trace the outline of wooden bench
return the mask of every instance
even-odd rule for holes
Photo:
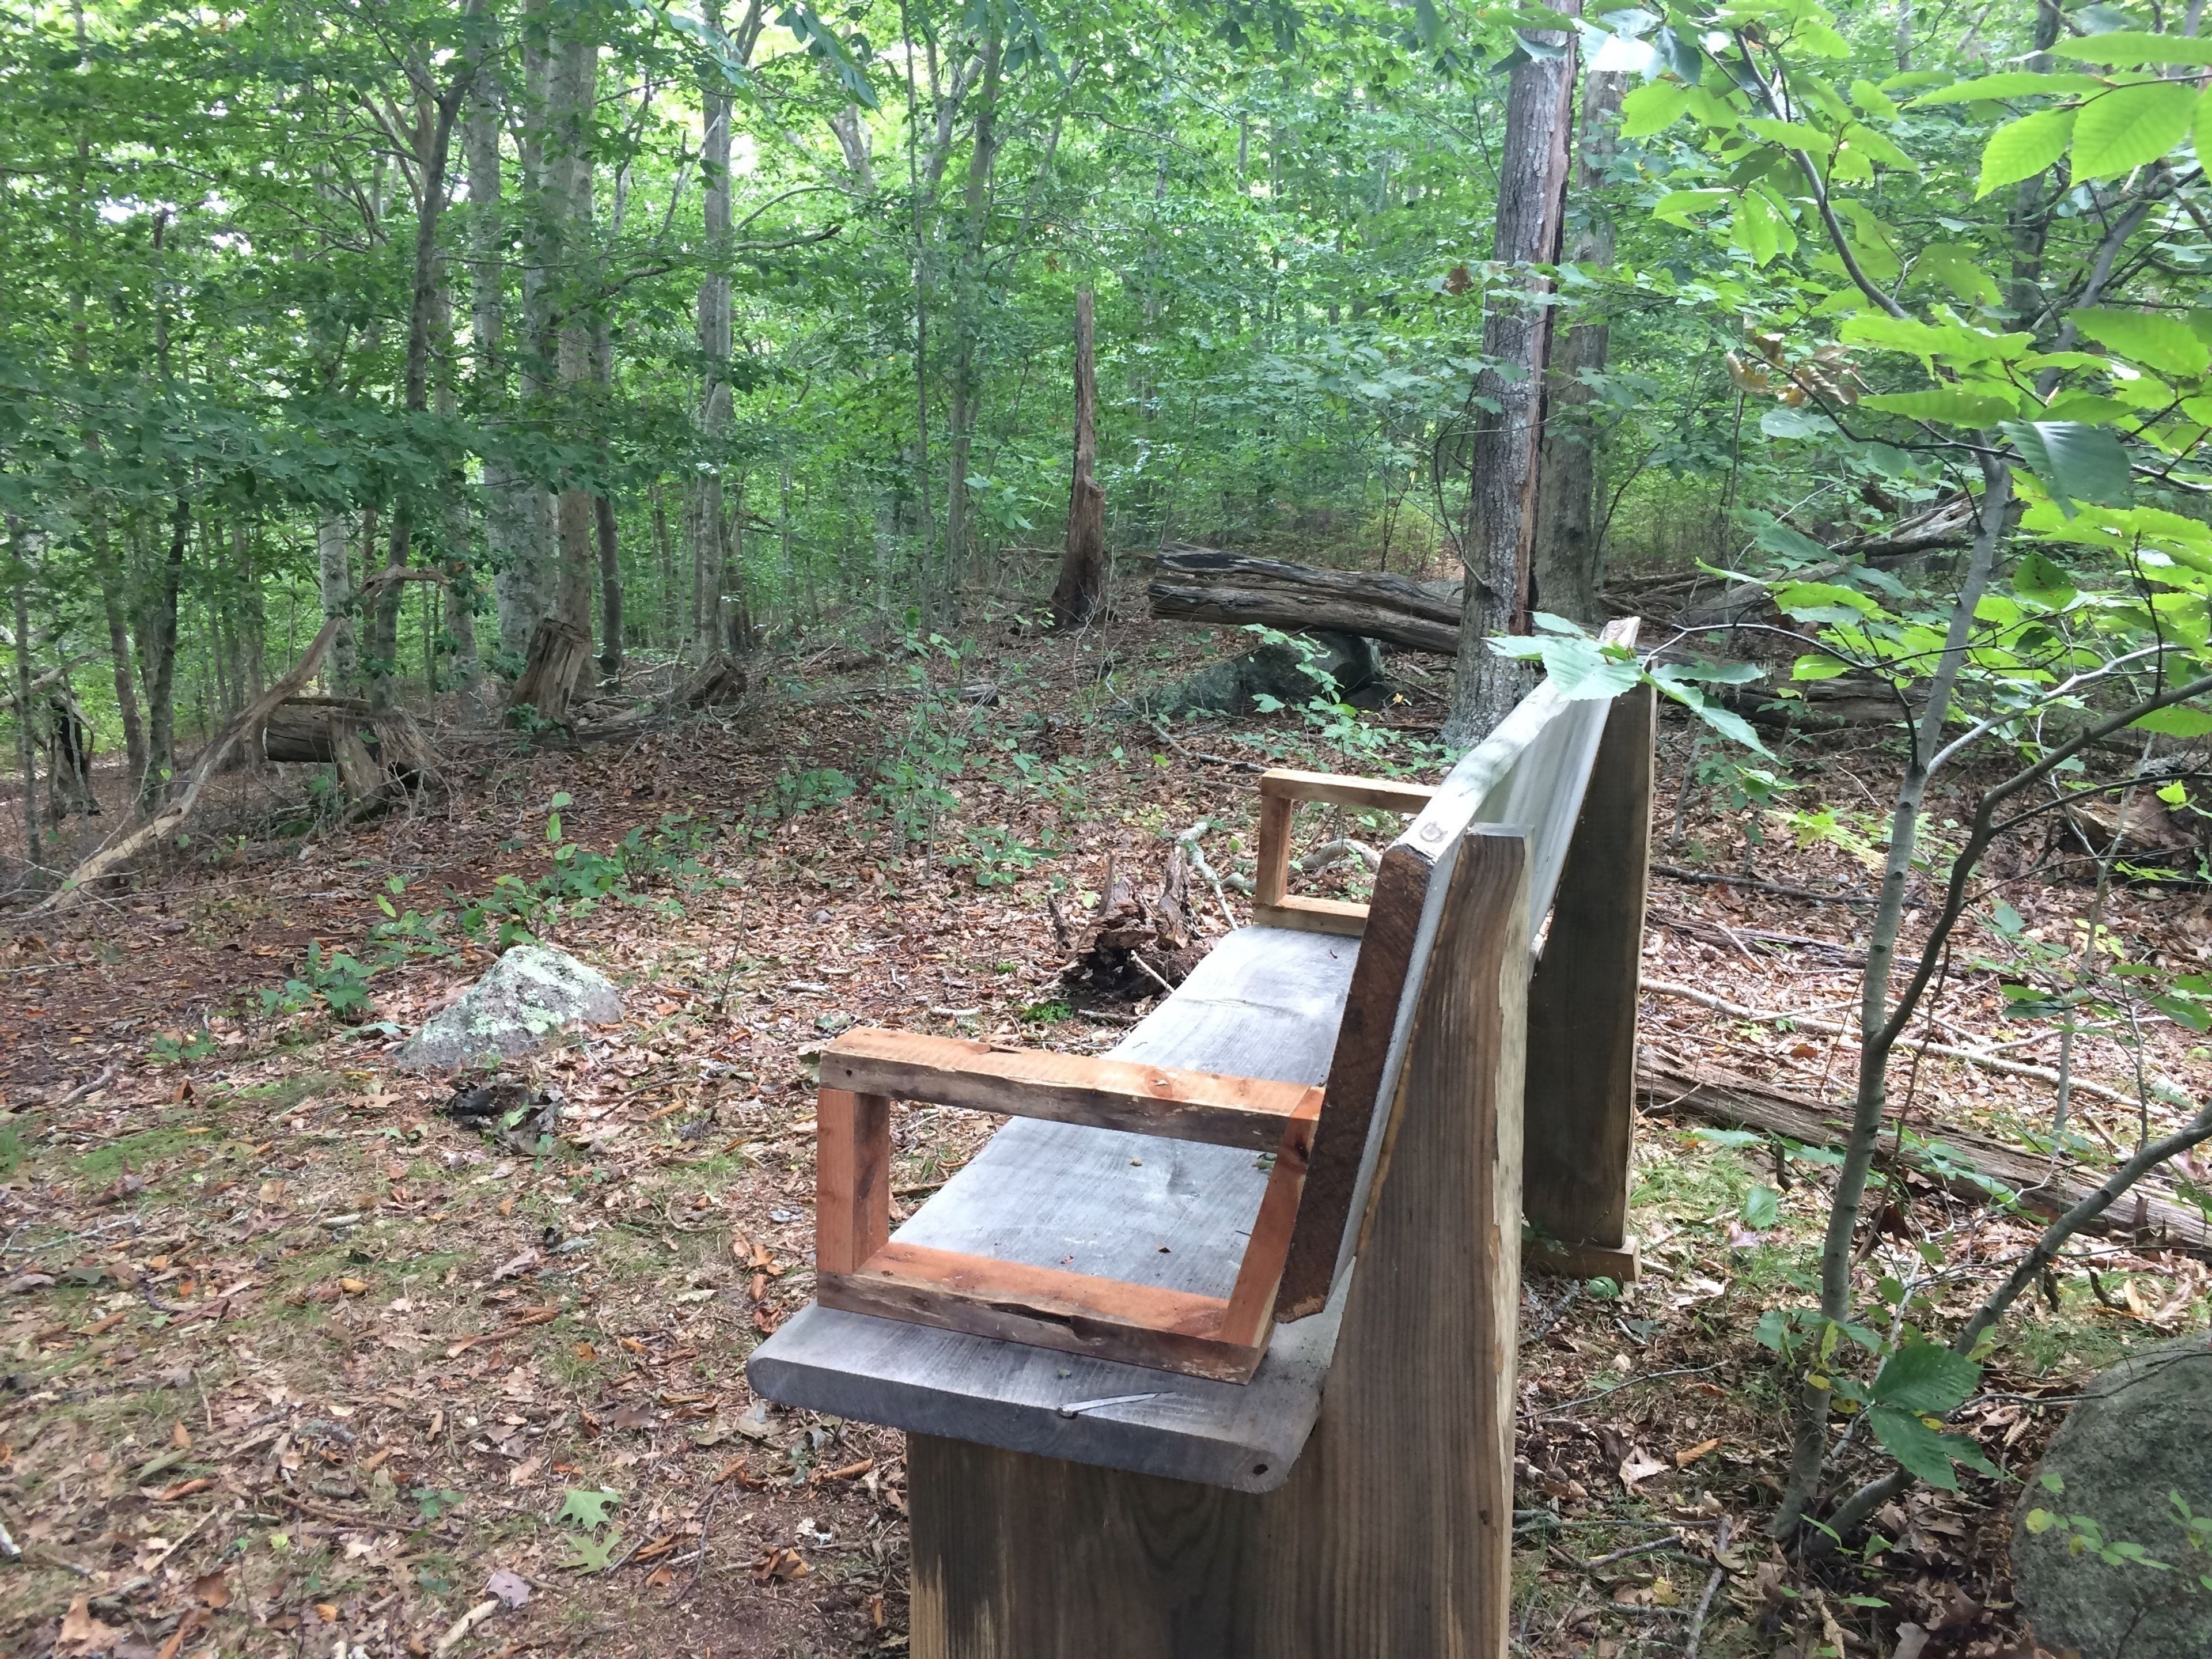
[[[1093,1060],[890,1032],[848,1032],[823,1059],[816,1297],[753,1353],[748,1377],[766,1398],[908,1432],[915,1653],[930,1659],[1328,1659],[1504,1653],[1510,1592],[1511,1455],[1522,1216],[1553,1259],[1583,1272],[1634,1272],[1626,1221],[1636,989],[1648,837],[1652,710],[1647,689],[1607,702],[1568,700],[1542,684],[1435,788],[1281,771],[1264,776],[1255,925],[1232,933],[1110,1055]],[[1301,799],[1413,813],[1382,857],[1365,908],[1288,892],[1289,826]],[[902,1097],[1010,1114],[1012,1120],[893,1237],[889,1231],[890,1102]]]

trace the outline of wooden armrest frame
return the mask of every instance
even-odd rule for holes
[[[1411,814],[1421,812],[1436,793],[1432,787],[1395,781],[1273,768],[1263,774],[1253,908],[1254,924],[1357,937],[1364,931],[1368,906],[1288,895],[1289,830],[1294,808],[1299,801],[1316,801]]]
[[[864,1029],[848,1032],[824,1053],[817,1115],[817,1299],[826,1306],[1225,1380],[1246,1382],[1264,1354],[1323,1094],[1320,1087],[1032,1051],[997,1050],[976,1042]],[[896,1097],[1245,1147],[1273,1146],[1277,1155],[1231,1294],[1224,1299],[890,1241],[890,1102]]]

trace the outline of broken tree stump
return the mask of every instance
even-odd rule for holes
[[[1095,917],[1079,927],[1070,925],[1054,902],[1051,914],[1061,942],[1075,958],[1061,976],[1062,984],[1080,1007],[1131,1003],[1167,994],[1181,982],[1206,955],[1206,945],[1200,939],[1190,905],[1189,870],[1185,848],[1179,842],[1170,847],[1165,875],[1157,891],[1143,895],[1118,859],[1109,859],[1107,884]]]
[[[567,725],[574,690],[591,659],[591,641],[588,631],[550,615],[539,620],[529,642],[524,670],[510,690],[507,705],[510,712],[529,706],[539,720],[550,726]]]

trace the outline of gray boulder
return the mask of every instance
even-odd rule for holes
[[[1133,700],[1139,713],[1151,718],[1173,718],[1187,714],[1248,713],[1264,695],[1295,707],[1304,707],[1323,686],[1308,669],[1307,655],[1292,644],[1268,643],[1212,665],[1174,684],[1154,689]],[[1316,629],[1309,637],[1316,649],[1310,665],[1332,678],[1340,696],[1359,690],[1380,680],[1384,671],[1379,644],[1371,638]]]
[[[456,1002],[428,1020],[396,1056],[393,1064],[402,1070],[440,1071],[515,1056],[543,1048],[562,1026],[576,1020],[607,1024],[623,1018],[621,993],[605,976],[568,953],[541,945],[516,945],[507,951],[495,966]]]
[[[2212,1516],[2212,1339],[2203,1332],[2132,1353],[2094,1380],[2053,1439],[2018,1507],[2011,1549],[2017,1595],[2042,1648],[2077,1650],[2081,1659],[2170,1659],[2212,1654],[2212,1590],[2199,1581],[2212,1571],[2212,1553],[2191,1545],[2189,1526],[2170,1495],[2178,1492],[2197,1517]],[[2167,1570],[2130,1560],[2132,1546]]]

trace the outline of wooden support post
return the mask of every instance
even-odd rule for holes
[[[1519,833],[1478,828],[1462,848],[1441,929],[1456,945],[1431,962],[1395,1113],[1392,1170],[1370,1212],[1318,1422],[1284,1486],[1257,1495],[917,1434],[908,1439],[912,1531],[912,1650],[917,1659],[1360,1659],[1371,1656],[1505,1659],[1510,1614],[1511,1483],[1518,1288],[1521,1103],[1528,977],[1528,854]]]
[[[854,1273],[888,1243],[890,1194],[889,1098],[825,1088],[819,1091],[817,1108],[817,1269],[823,1273]]]
[[[1640,957],[1648,870],[1653,763],[1654,697],[1645,685],[1617,698],[1609,714],[1558,888],[1545,950],[1530,985],[1523,1206],[1534,1234],[1530,1261],[1583,1276],[1632,1279],[1639,1271],[1635,1244],[1626,1233]]]

